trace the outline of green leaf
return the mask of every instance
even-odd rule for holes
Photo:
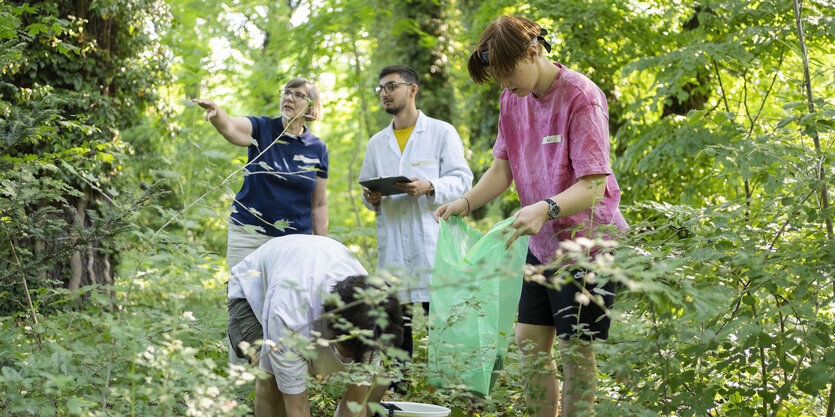
[[[789,102],[791,103],[787,103],[782,106],[783,109],[787,109],[794,108],[800,106],[804,106],[808,104],[805,102]]]
[[[818,362],[800,371],[798,375],[798,381],[797,385],[800,390],[809,395],[818,395],[828,384],[835,374],[832,369],[828,369],[825,363],[820,363]]]
[[[210,149],[203,151],[202,154],[210,159],[220,159],[224,160],[231,159],[230,155],[224,152],[214,149]]]
[[[795,121],[800,117],[796,116],[790,116],[788,117],[783,119],[777,124],[776,128],[782,128],[791,123]]]
[[[363,410],[364,407],[363,404],[352,401],[348,401],[346,404],[348,408],[351,413],[356,414]]]
[[[18,371],[8,366],[4,366],[1,371],[2,371],[2,379],[0,379],[0,382],[3,382],[5,384],[14,384],[18,382],[23,380],[23,379]]]
[[[70,413],[74,415],[79,415],[83,412],[84,402],[80,399],[76,397],[70,397],[66,403],[67,408]]]
[[[43,32],[47,32],[48,30],[47,26],[41,23],[35,23],[26,27],[26,30],[29,35],[38,35],[38,34]]]
[[[290,228],[290,224],[288,220],[279,219],[281,220],[277,220],[274,224],[274,227],[278,229],[279,231],[283,232],[287,229]]]

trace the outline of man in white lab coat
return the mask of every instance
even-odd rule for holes
[[[379,84],[375,89],[386,112],[393,115],[392,123],[369,139],[360,176],[360,181],[378,177],[405,176],[412,181],[395,184],[406,193],[385,196],[364,187],[363,203],[377,214],[378,273],[387,271],[398,277],[405,285],[398,295],[404,307],[404,327],[403,350],[412,355],[411,309],[418,302],[428,311],[430,276],[439,227],[432,214],[439,206],[459,198],[472,187],[473,175],[466,161],[462,142],[455,128],[449,123],[428,117],[416,108],[415,99],[419,89],[418,75],[411,67],[393,64],[382,69],[379,75]]]

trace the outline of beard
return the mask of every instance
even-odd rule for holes
[[[393,107],[386,107],[385,110],[388,114],[395,115],[402,111],[405,107],[405,103],[399,106]]]

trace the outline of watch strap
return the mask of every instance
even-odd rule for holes
[[[558,217],[561,210],[559,205],[556,202],[549,198],[543,200],[549,204],[549,209],[547,213],[548,215],[549,220],[553,220],[557,218]]]
[[[430,189],[427,191],[426,195],[431,197],[435,195],[435,188],[431,181],[428,181],[430,185]]]

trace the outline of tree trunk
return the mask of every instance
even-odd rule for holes
[[[73,253],[70,260],[71,274],[71,278],[68,284],[68,289],[73,290],[79,289],[84,273],[82,254],[80,250],[76,249]],[[91,193],[89,189],[85,189],[84,196],[77,201],[76,206],[76,212],[73,221],[73,227],[71,230],[78,233],[85,228],[86,220],[86,213]]]
[[[36,239],[34,243],[35,253],[36,257],[40,258],[44,251],[45,247],[44,241],[41,239]],[[40,269],[38,273],[39,282],[45,282],[47,277],[46,270]]]
[[[815,113],[814,105],[806,46],[803,32],[800,5],[797,0],[793,0],[794,11],[804,70],[804,80],[805,90],[808,102],[808,113]],[[822,210],[827,211],[829,207],[828,192],[826,186],[824,165],[820,163],[819,176],[822,185],[820,191]],[[835,384],[831,384],[826,414],[826,417],[832,417],[835,413]],[[822,157],[822,151],[819,138],[816,131],[812,128],[811,135],[815,148],[816,153]],[[828,216],[825,220],[827,240],[833,241],[833,227],[831,219]],[[835,278],[831,277],[833,289],[833,295],[835,295]]]
[[[354,61],[354,74],[357,78],[360,107],[360,114],[363,116],[359,119],[360,129],[360,134],[358,139],[355,144],[355,148],[351,160],[348,165],[348,193],[355,219],[357,223],[357,227],[362,227],[362,221],[356,201],[353,196],[354,176],[354,169],[356,161],[361,151],[361,145],[365,143],[363,139],[368,138],[368,115],[366,95],[366,89],[363,81],[361,59],[355,38],[352,42]],[[367,240],[364,235],[361,240],[364,256],[369,257],[369,250]]]

